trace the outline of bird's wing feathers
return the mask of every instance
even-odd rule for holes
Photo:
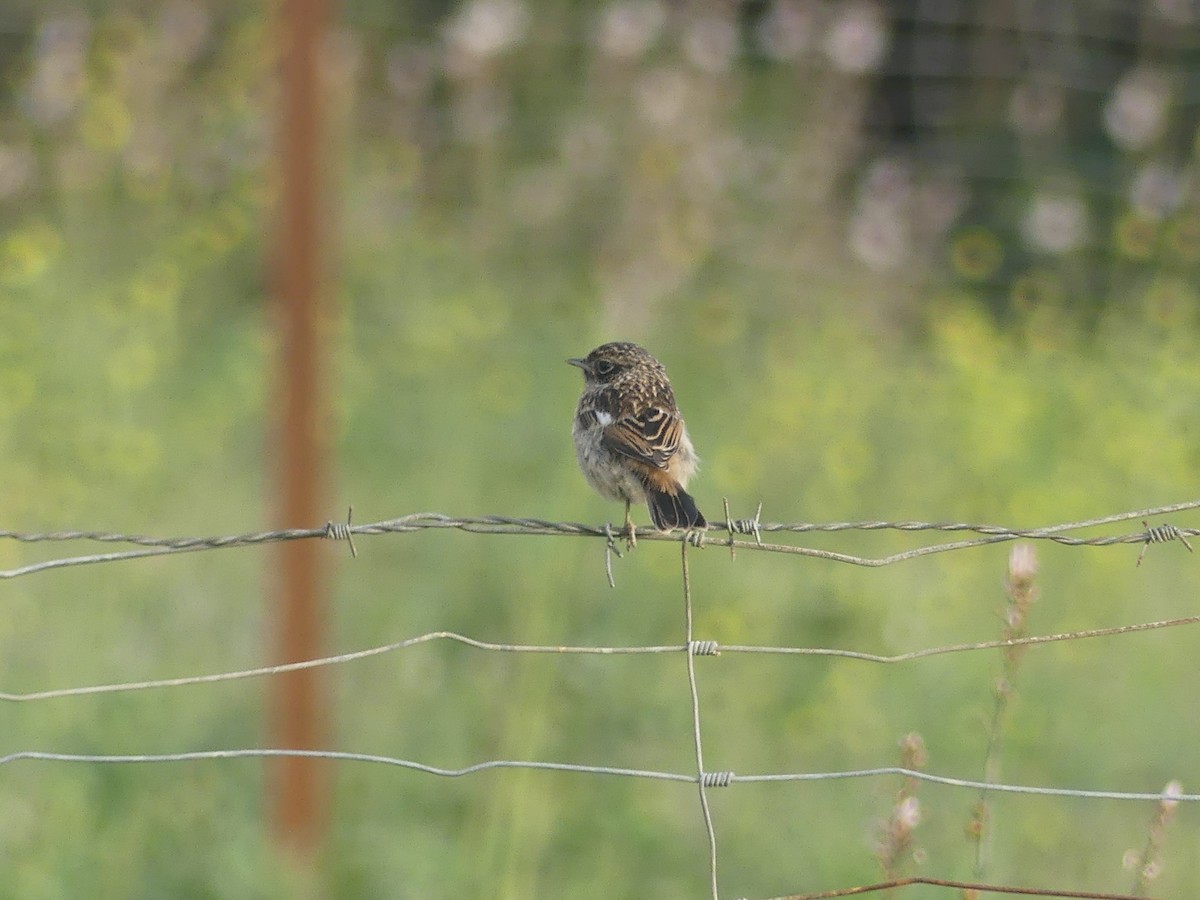
[[[683,422],[679,416],[664,408],[651,406],[634,415],[623,416],[604,428],[602,443],[613,451],[637,461],[665,470],[678,449],[683,431]]]

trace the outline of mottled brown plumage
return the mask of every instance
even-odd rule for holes
[[[626,502],[626,527],[632,544],[634,532],[628,512],[632,501],[646,501],[655,528],[705,528],[707,523],[684,487],[699,465],[664,367],[644,349],[634,343],[617,342],[600,345],[586,357],[567,360],[584,371],[585,387],[577,408],[572,432],[579,466],[588,481],[603,497]]]

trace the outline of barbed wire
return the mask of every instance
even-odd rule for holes
[[[727,532],[728,538],[711,537],[705,532],[663,532],[650,528],[635,528],[637,541],[688,541],[698,547],[717,545],[730,548],[795,554],[866,567],[880,567],[931,554],[1018,540],[1044,540],[1071,547],[1103,547],[1125,544],[1149,545],[1178,539],[1191,551],[1187,538],[1200,536],[1200,529],[1145,524],[1142,531],[1094,537],[1074,537],[1065,533],[1126,521],[1150,518],[1200,508],[1200,499],[1032,529],[986,524],[954,522],[865,520],[827,523],[762,523],[760,503],[756,517],[711,522],[708,530]],[[0,580],[66,567],[306,539],[346,540],[356,556],[355,535],[399,534],[431,529],[453,529],[470,533],[491,534],[565,536],[603,538],[610,546],[616,532],[610,522],[602,526],[529,518],[495,516],[455,517],[433,512],[418,513],[367,524],[330,521],[319,527],[283,529],[206,537],[157,537],[139,534],[81,530],[27,532],[0,530],[0,538],[26,543],[79,541],[134,544],[144,549],[83,555],[47,560],[0,571]],[[926,545],[879,557],[869,557],[801,546],[763,542],[763,533],[835,533],[848,531],[965,532],[980,534],[979,538]],[[735,535],[751,535],[754,540],[737,540]]]

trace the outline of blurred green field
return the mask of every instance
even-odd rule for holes
[[[1196,265],[1183,238],[1198,214],[1190,194],[1163,220],[1121,218],[1089,242],[1010,271],[1004,234],[956,224],[882,269],[847,245],[869,78],[816,57],[706,68],[686,51],[699,7],[624,31],[569,4],[349,8],[331,53],[335,259],[329,319],[329,437],[337,472],[328,517],[368,522],[421,511],[604,523],[623,511],[592,494],[575,468],[569,434],[580,374],[562,363],[607,339],[636,339],[667,364],[703,464],[693,493],[711,520],[728,497],[734,514],[772,521],[945,520],[1036,527],[1186,500],[1200,495]],[[28,13],[29,42],[9,57],[0,165],[0,527],[23,531],[80,528],[167,535],[237,533],[273,526],[275,340],[265,286],[265,222],[273,195],[269,26],[244,4],[211,2]],[[317,874],[292,872],[269,844],[260,760],[134,766],[16,761],[0,768],[0,897],[698,897],[708,892],[707,845],[693,785],[511,769],[449,779],[364,763],[333,765],[329,846]],[[526,759],[687,772],[695,770],[685,661],[677,655],[593,657],[499,654],[433,643],[326,670],[333,748],[456,767],[490,759]],[[430,531],[359,539],[357,560],[332,545],[329,652],[354,650],[439,630],[519,644],[659,645],[684,639],[678,545],[647,541],[615,563],[616,590],[608,588],[599,541]],[[248,548],[60,570],[2,582],[0,690],[17,692],[235,670],[270,663],[275,552]],[[981,779],[1000,653],[943,655],[886,667],[847,659],[733,655],[697,659],[706,768],[743,774],[824,771],[897,765],[903,735],[921,734],[933,773]],[[1197,790],[1194,627],[1032,647],[1023,658],[1003,735],[1000,776],[1007,783],[1128,791]],[[870,569],[710,546],[690,554],[697,637],[727,643],[844,648],[886,654],[1002,636],[1007,544]],[[711,791],[723,895],[754,897],[841,887],[882,879],[873,844],[900,786],[898,778],[735,786]],[[267,681],[9,704],[0,709],[0,752],[152,753],[266,746]],[[990,881],[1077,890],[1128,891],[1125,851],[1144,847],[1155,804],[993,795]],[[1047,634],[1195,615],[1196,560],[1179,545],[1097,548],[1042,544],[1030,633]],[[965,835],[975,792],[924,784],[912,873],[971,879],[974,848]],[[1186,803],[1167,832],[1154,897],[1189,897],[1200,889],[1200,822]],[[803,545],[879,556],[925,542],[920,534],[803,535]],[[0,569],[61,554],[65,547],[1,542]],[[656,42],[621,56],[605,42],[655,27]],[[493,10],[507,44],[476,41],[479,10]],[[843,5],[828,4],[817,17],[831,30]],[[615,5],[651,18],[656,5]]]

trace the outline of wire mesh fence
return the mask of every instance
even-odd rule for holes
[[[1094,409],[1147,407],[1157,422],[1100,415],[1064,459],[1082,460],[1117,431],[1146,437],[1126,452],[1169,485],[1195,466],[1188,436],[1194,383],[1195,283],[1200,250],[1195,121],[1200,10],[1186,0],[1075,5],[771,1],[717,4],[636,0],[574,5],[503,1],[419,3],[364,3],[343,11],[328,47],[334,127],[345,140],[345,196],[337,220],[348,283],[373,285],[356,293],[356,355],[381,371],[340,386],[347,409],[361,409],[403,381],[383,361],[409,358],[440,372],[433,395],[510,411],[524,390],[490,354],[570,307],[591,308],[592,290],[551,311],[543,298],[574,282],[594,284],[605,329],[634,330],[673,311],[677,293],[694,285],[702,352],[728,360],[772,355],[813,359],[814,371],[874,371],[874,355],[845,366],[845,336],[833,335],[833,359],[812,352],[806,308],[819,320],[941,320],[960,295],[980,300],[1038,347],[1063,342],[1072,322],[1111,348],[1099,367],[1124,372],[1137,397],[1096,387]],[[40,437],[19,451],[38,462],[5,470],[10,516],[21,518],[43,502],[43,455],[94,480],[173,485],[197,430],[162,426],[144,387],[196,380],[212,398],[255,397],[240,364],[260,344],[250,327],[242,351],[205,353],[202,378],[170,344],[177,321],[197,346],[243,314],[229,299],[258,294],[264,166],[276,100],[258,5],[202,0],[156,4],[13,4],[4,13],[3,96],[14,123],[0,144],[0,193],[14,210],[0,262],[10,300],[2,327],[14,354],[3,387],[5,431]],[[838,669],[998,651],[1007,670],[1028,647],[1169,631],[1198,622],[1172,608],[1118,625],[1033,634],[1019,615],[998,640],[922,644],[904,653],[736,643],[707,625],[671,645],[581,647],[503,643],[415,626],[404,639],[301,662],[172,678],[5,691],[10,705],[173,689],[345,665],[441,641],[514,656],[686,655],[695,724],[696,772],[579,766],[515,759],[444,769],[392,756],[326,753],[452,775],[511,766],[737,786],[759,776],[704,770],[697,683],[724,658],[825,657]],[[936,522],[769,523],[729,517],[679,550],[784,554],[871,568],[1017,539],[1130,553],[1130,565],[1190,547],[1197,531],[1153,520],[1197,507],[1184,503],[1037,530]],[[610,528],[532,519],[416,514],[382,522],[190,538],[88,532],[2,533],[23,542],[98,541],[104,550],[4,567],[0,580],[183,553],[321,538],[347,541],[441,530],[529,537],[580,537],[604,547],[595,567],[611,581],[621,536]],[[874,557],[787,544],[788,535],[885,531],[950,536],[944,541]],[[953,790],[1038,793],[1036,786],[934,775],[917,765],[761,776],[765,778],[945,780]],[[1004,387],[976,404],[994,410],[1005,392],[1045,398],[1046,418],[1065,422],[1062,359],[1048,358],[1027,389]],[[108,757],[15,751],[0,760],[143,762],[313,752],[276,749]],[[215,444],[261,411],[227,401],[180,404]],[[1174,803],[1178,800],[1097,775],[1100,789],[1041,788],[1065,799]],[[977,359],[972,320],[951,320],[952,358]],[[92,384],[98,371],[108,377],[111,402],[78,404],[79,392],[50,386]],[[1157,852],[1155,826],[1131,868],[1151,871]],[[1146,519],[1144,526],[1082,538],[1077,530]],[[453,381],[459,358],[484,359],[484,373]],[[961,883],[894,876],[886,884],[967,888]],[[45,322],[77,322],[87,308],[87,341]],[[397,422],[424,415],[395,392]],[[1005,718],[1009,694],[995,689],[993,720]],[[910,793],[888,827],[904,832]],[[429,460],[414,452],[404,468],[423,474]],[[392,314],[395,296],[409,304],[401,328]],[[888,407],[903,388],[904,377],[888,379]],[[447,337],[446,321],[465,323],[467,336]],[[1145,316],[1154,328],[1142,335],[1129,319]],[[794,462],[790,447],[763,458]],[[642,541],[683,540],[639,531]],[[914,434],[937,426],[915,416]]]
[[[0,766],[28,761],[98,765],[196,762],[294,757],[397,767],[452,779],[499,768],[689,783],[697,787],[708,852],[708,879],[713,898],[720,896],[717,838],[708,791],[743,784],[901,778],[904,783],[880,858],[890,854],[884,881],[791,896],[808,900],[864,894],[921,885],[981,893],[1090,898],[1137,898],[1159,864],[1162,834],[1177,804],[1200,801],[1200,794],[1185,792],[1178,781],[1158,791],[1110,786],[1088,787],[1010,783],[999,778],[993,764],[1010,689],[1004,682],[1014,675],[1020,653],[1032,646],[1130,634],[1200,624],[1200,615],[1049,634],[1027,634],[1021,608],[1031,595],[1036,566],[1029,542],[1046,541],[1067,547],[1142,546],[1130,565],[1141,565],[1149,546],[1176,541],[1191,551],[1190,539],[1200,531],[1150,519],[1200,508],[1200,499],[1034,529],[957,522],[873,521],[827,523],[770,523],[761,521],[761,505],[754,518],[732,519],[728,513],[707,532],[667,533],[639,528],[637,540],[678,542],[680,549],[680,574],[684,605],[684,640],[678,644],[643,646],[558,646],[485,641],[450,631],[435,631],[358,650],[284,664],[170,678],[64,687],[24,692],[0,692],[0,702],[21,703],[212,684],[346,664],[442,640],[490,653],[593,655],[682,654],[686,660],[695,772],[683,772],[526,759],[491,759],[455,768],[387,755],[347,751],[251,747],[165,753],[109,754],[21,750],[0,756]],[[927,771],[918,738],[906,745],[901,764],[844,770],[753,773],[706,769],[696,659],[731,654],[834,657],[849,663],[895,664],[938,655],[969,653],[1000,649],[1005,659],[1004,675],[997,683],[987,765],[983,778],[966,778]],[[728,644],[694,635],[690,555],[705,547],[802,555],[855,566],[880,567],[930,554],[1020,540],[1010,560],[1009,589],[1011,601],[1003,638],[926,647],[890,656],[849,649]],[[1020,886],[906,875],[899,871],[895,859],[911,848],[911,833],[919,817],[911,789],[919,781],[977,793],[977,873],[985,873],[987,802],[991,794],[1156,803],[1146,850],[1129,864],[1139,872],[1139,890],[1130,894],[1081,891],[1059,886]],[[139,549],[59,557],[0,571],[0,578],[9,579],[66,567],[309,539],[344,541],[357,557],[354,538],[447,529],[487,535],[568,536],[603,539],[605,569],[612,583],[611,561],[619,535],[612,527],[499,516],[465,517],[420,513],[374,523],[330,522],[320,527],[204,537],[164,537],[79,530],[44,532],[0,531],[0,538],[29,543],[95,542],[133,545]],[[868,557],[764,541],[762,535],[882,530],[944,534],[973,533],[976,537],[931,543],[886,556]],[[1085,537],[1073,532],[1140,520],[1141,530]]]

